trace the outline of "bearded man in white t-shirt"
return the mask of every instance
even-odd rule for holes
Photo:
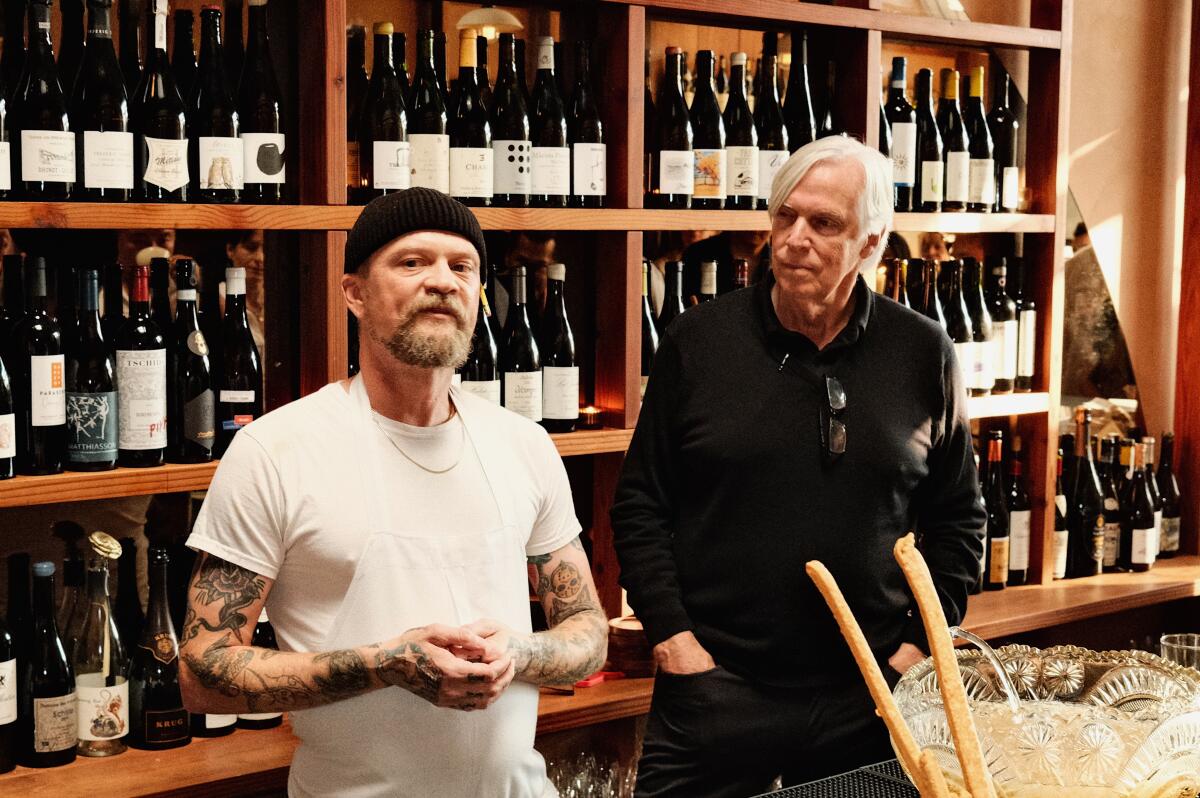
[[[486,245],[470,210],[439,192],[414,188],[377,199],[366,207],[348,237],[343,288],[348,308],[359,320],[360,373],[266,415],[238,432],[217,471],[188,543],[199,552],[180,640],[181,682],[187,707],[197,713],[289,712],[299,741],[289,779],[289,795],[533,798],[556,795],[534,746],[539,684],[569,684],[599,669],[605,658],[607,625],[582,547],[565,470],[551,439],[539,425],[451,385],[454,369],[468,354],[480,299]],[[280,651],[252,647],[251,634],[267,604]],[[549,630],[532,634],[527,599],[531,582],[546,612]]]

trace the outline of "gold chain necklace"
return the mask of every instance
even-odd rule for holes
[[[459,417],[460,435],[459,452],[456,460],[450,465],[442,469],[436,469],[430,468],[419,462],[405,451],[379,422],[372,410],[372,419],[385,438],[411,463],[426,472],[434,475],[443,474],[453,469],[461,462],[465,448],[465,425],[456,411],[453,417]]]

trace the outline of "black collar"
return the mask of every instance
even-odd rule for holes
[[[846,349],[858,342],[865,332],[873,310],[874,296],[861,275],[857,277],[854,288],[855,308],[846,325],[823,350],[818,351],[816,345],[802,333],[789,330],[782,325],[776,313],[770,294],[776,282],[772,271],[767,271],[764,277],[755,287],[757,307],[767,343],[775,360],[780,361],[785,354],[825,361],[834,359]]]

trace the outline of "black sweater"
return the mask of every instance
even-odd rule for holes
[[[804,571],[806,561],[821,560],[835,576],[878,659],[884,662],[906,640],[927,650],[919,616],[892,551],[896,539],[916,528],[949,622],[956,625],[965,614],[968,589],[978,575],[986,522],[973,456],[964,388],[949,338],[934,322],[868,290],[861,277],[855,288],[855,310],[845,329],[820,353],[808,339],[781,326],[769,296],[774,280],[768,275],[764,282],[686,311],[663,335],[611,511],[621,581],[652,645],[690,629],[721,666],[755,681],[782,687],[815,687],[860,678],[827,606]],[[826,401],[822,375],[835,375],[846,389],[846,453],[830,464],[819,433]]]

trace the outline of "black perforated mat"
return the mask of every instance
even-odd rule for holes
[[[807,784],[782,789],[769,794],[769,798],[919,798],[919,794],[904,775],[898,763],[893,760]]]

